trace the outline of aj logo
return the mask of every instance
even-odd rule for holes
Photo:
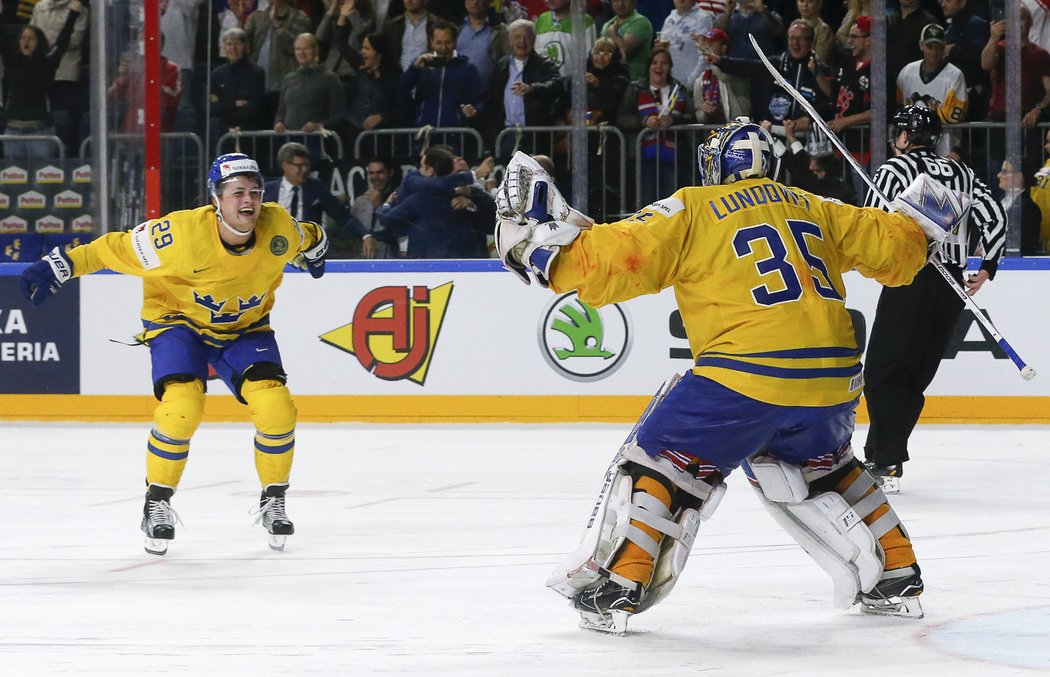
[[[361,366],[379,378],[391,381],[407,379],[420,385],[424,384],[454,284],[450,282],[432,289],[422,286],[392,286],[375,289],[364,296],[355,309],[352,322],[319,336],[323,342],[356,356]]]

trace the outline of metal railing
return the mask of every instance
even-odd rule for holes
[[[110,222],[122,229],[136,225],[145,219],[145,185],[144,148],[141,134],[110,134],[106,137],[109,144],[109,166],[105,168],[109,179],[110,195],[95,197],[109,209],[109,214],[114,217]],[[196,134],[184,132],[161,133],[161,155],[163,162],[161,169],[161,213],[203,204],[207,163],[201,139]],[[89,158],[93,137],[86,137],[78,150],[81,158]]]
[[[27,166],[31,163],[44,162],[45,164],[56,159],[61,163],[65,162],[65,147],[63,142],[58,136],[39,134],[16,134],[12,135],[0,134],[0,145],[2,145],[3,151],[0,156],[5,162],[25,162]],[[56,149],[54,153],[47,152],[43,147],[53,145]]]
[[[329,130],[321,130],[313,132],[294,131],[278,132],[271,130],[262,130],[246,131],[233,129],[223,134],[216,142],[215,156],[235,152],[243,152],[257,161],[264,176],[280,176],[282,172],[277,161],[277,153],[281,145],[288,142],[300,142],[308,148],[314,161],[325,161],[336,164],[344,158],[344,147],[341,137],[336,133]]]
[[[438,128],[427,126],[419,128],[399,128],[366,130],[359,134],[354,143],[354,159],[359,161],[374,156],[385,157],[397,162],[407,161],[413,165],[417,165],[419,156],[424,149],[432,145],[441,144],[449,145],[463,156],[472,160],[481,159],[485,152],[484,142],[481,134],[477,130],[467,127]]]

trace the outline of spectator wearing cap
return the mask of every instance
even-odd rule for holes
[[[975,14],[971,9],[969,0],[941,0],[941,7],[946,19],[946,29],[945,34],[947,61],[962,71],[968,89],[969,119],[984,119],[987,109],[988,87],[988,77],[981,67],[980,54],[989,37],[989,24],[985,19]]]
[[[961,70],[946,61],[945,31],[939,24],[930,23],[921,32],[920,45],[923,59],[905,65],[897,79],[897,101],[901,104],[922,106],[936,111],[943,124],[957,124],[966,120],[967,106],[967,90],[964,76]],[[946,133],[941,136],[936,148],[938,154],[946,156],[954,144],[952,134]]]
[[[751,116],[750,83],[747,79],[728,74],[710,62],[725,55],[730,39],[727,33],[720,29],[710,29],[696,40],[701,52],[715,58],[701,62],[706,66],[696,79],[694,86],[694,98],[697,120],[702,124],[721,124],[738,116]]]
[[[887,104],[888,110],[895,110],[895,83],[900,72],[905,65],[923,58],[919,45],[922,29],[930,23],[935,23],[938,19],[922,8],[923,0],[900,0],[900,13],[888,18],[886,32]]]
[[[656,38],[656,45],[665,47],[669,52],[673,61],[672,77],[681,83],[691,91],[695,80],[705,66],[698,46],[693,36],[701,35],[711,28],[717,15],[696,5],[693,0],[674,0],[674,10],[667,15]]]
[[[870,146],[865,131],[858,126],[869,125],[871,121],[871,62],[872,48],[870,16],[859,16],[850,30],[847,39],[852,58],[846,60],[839,70],[835,116],[828,123],[830,128],[841,137],[844,143],[855,159],[865,165],[870,162]],[[854,186],[858,195],[865,195],[865,189],[855,172]]]

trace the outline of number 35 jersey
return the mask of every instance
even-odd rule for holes
[[[846,402],[860,395],[862,384],[860,356],[845,301],[842,273],[854,268],[888,286],[906,285],[926,262],[926,240],[919,226],[903,215],[849,206],[765,179],[751,179],[723,186],[685,188],[643,209],[624,221],[596,226],[584,233],[555,259],[550,283],[558,291],[575,289],[583,301],[597,307],[673,287],[695,361],[694,372],[756,400],[779,405],[824,406]]]
[[[104,268],[144,278],[142,317],[145,330],[141,338],[147,340],[172,326],[186,326],[195,331],[209,344],[222,347],[243,333],[267,327],[276,289],[282,283],[284,266],[301,251],[311,248],[321,237],[320,226],[309,222],[298,222],[276,203],[264,203],[256,226],[254,246],[242,253],[235,253],[224,246],[219,236],[215,210],[210,206],[171,213],[161,218],[147,221],[126,232],[111,233],[68,252],[76,275],[84,275]]]

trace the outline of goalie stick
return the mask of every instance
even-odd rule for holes
[[[810,116],[814,123],[828,138],[853,169],[875,194],[887,204],[891,203],[843,143],[800,92],[792,86],[770,62],[753,36],[748,36],[757,55],[778,85],[791,95]],[[976,303],[954,279],[935,251],[929,260],[967,307],[1008,356],[1018,369],[1023,380],[1031,380],[1036,375],[1036,371],[1025,363]]]

